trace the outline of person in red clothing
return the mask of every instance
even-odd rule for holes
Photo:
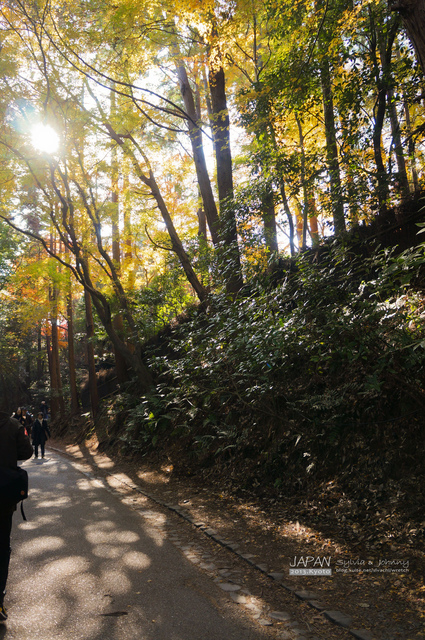
[[[32,445],[23,425],[13,418],[9,417],[8,413],[0,411],[0,467],[16,468],[18,460],[26,460],[32,457],[33,450]],[[17,507],[10,507],[0,503],[0,621],[7,620],[7,614],[4,604],[4,598],[9,568],[10,555],[11,551],[10,544],[10,538],[13,514]]]

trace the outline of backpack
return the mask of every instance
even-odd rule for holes
[[[24,513],[23,506],[23,500],[28,497],[28,475],[25,469],[21,468],[22,467],[11,468],[0,466],[0,510],[6,509],[7,510],[14,508],[21,501],[21,511],[23,519],[27,520]]]

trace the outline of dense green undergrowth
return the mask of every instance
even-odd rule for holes
[[[171,460],[177,470],[209,476],[225,476],[240,488],[266,487],[277,492],[296,493],[316,484],[338,478],[354,484],[390,482],[423,473],[423,419],[425,404],[425,301],[422,294],[422,271],[424,260],[422,248],[399,255],[378,249],[366,258],[337,244],[322,253],[319,261],[302,255],[290,271],[253,281],[234,302],[223,296],[214,298],[207,313],[193,313],[162,341],[149,347],[146,354],[157,378],[156,391],[149,397],[137,397],[129,390],[113,398],[105,408],[101,440],[126,454],[163,456]]]

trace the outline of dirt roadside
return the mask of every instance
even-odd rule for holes
[[[96,438],[92,438],[83,444],[75,445],[56,440],[48,441],[51,446],[89,464],[102,477],[114,476],[137,485],[143,492],[164,505],[172,505],[205,530],[214,532],[213,536],[227,542],[227,548],[253,568],[263,572],[262,577],[268,586],[298,593],[294,598],[299,607],[306,607],[306,600],[316,602],[315,614],[321,623],[325,615],[334,616],[335,624],[327,624],[326,638],[334,640],[344,637],[355,637],[366,640],[417,640],[425,638],[425,588],[423,579],[424,553],[418,549],[396,544],[375,546],[373,530],[364,544],[344,539],[344,532],[322,526],[316,529],[306,525],[302,509],[293,504],[287,505],[282,501],[264,499],[253,496],[238,496],[230,495],[216,487],[206,486],[196,478],[178,478],[167,464],[157,468],[146,463],[114,458],[98,451]],[[332,575],[290,575],[290,569],[319,568],[332,567]],[[352,629],[359,630],[357,636]]]

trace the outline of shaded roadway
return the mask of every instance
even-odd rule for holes
[[[268,631],[257,626],[240,612],[211,579],[185,559],[167,538],[166,530],[152,526],[136,511],[128,507],[106,489],[102,481],[82,474],[69,460],[49,451],[45,460],[30,460],[23,464],[30,474],[30,497],[26,503],[27,522],[23,522],[19,512],[15,513],[12,537],[13,549],[6,602],[10,617],[5,625],[0,625],[0,639],[15,640],[258,640],[272,637]]]

